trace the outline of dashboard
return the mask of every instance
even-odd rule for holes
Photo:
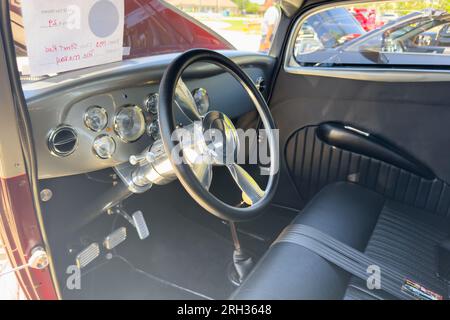
[[[176,55],[171,54],[161,56],[137,59],[63,74],[46,80],[24,85],[24,91],[27,101],[32,123],[38,161],[38,175],[40,179],[54,178],[91,172],[117,166],[128,161],[131,155],[137,155],[160,138],[157,111],[159,83],[165,69]],[[235,119],[253,110],[253,104],[245,92],[232,77],[215,66],[207,64],[196,64],[187,70],[183,76],[184,81],[197,99],[198,107],[221,111]],[[254,81],[260,84],[270,78],[274,63],[273,58],[257,54],[229,51],[223,52],[241,66]],[[183,123],[187,120],[180,111],[175,113],[178,122]]]

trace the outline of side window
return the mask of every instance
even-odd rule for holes
[[[329,8],[318,11],[302,19],[296,30],[296,34],[291,53],[293,59],[289,59],[289,66],[312,67],[372,67],[376,68],[391,67],[403,68],[412,67],[428,68],[439,66],[445,68],[450,67],[450,0],[430,1],[432,0],[414,1],[405,1],[370,2]]]
[[[194,19],[207,26],[230,43],[238,50],[268,53],[272,44],[281,16],[279,0],[225,0],[203,1],[171,0],[164,0],[168,3],[176,7]]]

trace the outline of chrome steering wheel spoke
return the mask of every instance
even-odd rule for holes
[[[203,49],[194,49],[186,52],[177,57],[167,68],[161,80],[159,92],[158,116],[163,146],[172,167],[172,171],[179,179],[186,190],[205,210],[221,219],[235,222],[250,220],[262,214],[274,196],[279,177],[278,166],[279,161],[275,131],[276,126],[267,103],[264,98],[255,86],[253,81],[241,67],[225,56],[217,52]],[[247,171],[238,165],[240,158],[240,137],[231,119],[218,110],[205,113],[200,112],[193,96],[182,80],[180,80],[187,68],[196,63],[211,63],[232,76],[242,88],[254,104],[268,137],[267,139],[270,152],[271,171],[264,192]],[[224,202],[208,190],[211,183],[213,166],[226,166],[237,185],[243,193],[243,199],[249,207],[237,207]],[[173,109],[175,97],[177,106],[185,116],[192,121],[194,137],[196,137],[195,123],[200,127],[203,139],[192,139],[198,142],[189,147],[189,138],[186,147],[180,148],[181,140],[173,138],[175,133],[185,130],[190,130],[189,125],[178,126],[179,122]],[[204,166],[197,161],[192,161],[204,157],[206,158]],[[187,164],[184,160],[190,160]]]
[[[184,115],[188,118],[193,122],[197,121],[201,121],[201,116],[198,110],[197,105],[192,94],[189,89],[181,78],[180,78],[177,84],[175,91],[175,98],[176,104]]]
[[[223,220],[236,222],[250,220],[262,214],[274,196],[279,176],[278,144],[275,123],[265,100],[248,75],[230,59],[217,52],[203,49],[194,49],[181,54],[168,66],[161,80],[159,92],[158,117],[160,126],[161,140],[156,142],[141,155],[132,158],[133,167],[129,175],[130,184],[142,188],[154,184],[163,185],[171,182],[178,178],[186,190],[205,210]],[[270,150],[271,169],[264,191],[243,167],[237,164],[240,160],[240,136],[231,119],[222,112],[216,111],[201,113],[193,96],[181,77],[184,71],[191,65],[198,62],[214,64],[228,73],[238,82],[254,104],[267,133],[267,139]],[[213,166],[226,167],[242,192],[242,197],[247,207],[235,206],[228,204],[209,191],[213,177]],[[182,126],[173,109],[174,104],[187,119],[182,119]],[[186,120],[190,120],[191,124],[185,124]]]
[[[255,204],[261,200],[264,196],[265,192],[260,188],[258,184],[251,176],[247,171],[240,166],[236,164],[227,164],[226,166],[231,174],[236,183],[243,193],[244,195],[244,202],[246,197],[251,201],[251,205]]]
[[[201,163],[199,164],[195,164],[191,165],[191,167],[195,175],[204,188],[209,191],[212,182],[213,176],[213,172],[212,167],[210,164],[206,163]]]

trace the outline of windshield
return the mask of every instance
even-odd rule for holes
[[[122,60],[183,51],[193,48],[204,48],[216,50],[235,49],[230,43],[213,31],[164,1],[158,0],[70,0],[51,1],[45,0],[12,0],[10,13],[19,69],[23,81],[34,81],[63,72]],[[102,34],[113,23],[119,23],[111,28],[114,32]],[[73,20],[74,16],[79,18],[80,22]],[[110,14],[106,14],[111,7],[113,9]],[[73,28],[72,24],[79,24],[77,28]],[[87,26],[82,22],[87,19]]]

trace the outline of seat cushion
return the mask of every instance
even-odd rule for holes
[[[430,289],[441,293],[445,286],[436,276],[436,244],[449,235],[450,223],[448,219],[439,217],[387,200],[381,195],[356,185],[348,183],[338,183],[329,186],[320,192],[293,222],[311,226],[361,251],[365,251],[368,255],[400,270]],[[369,292],[364,283],[307,249],[291,243],[281,242],[272,246],[243,284],[231,298],[242,299],[352,299],[395,298],[382,292]]]
[[[232,298],[239,299],[339,299],[343,297],[350,280],[350,275],[307,249],[290,243],[278,243],[270,248],[240,288],[233,294]],[[308,225],[328,234],[345,243],[359,250],[364,250],[372,233],[384,204],[384,198],[376,193],[350,183],[338,183],[326,187],[317,195],[293,222]]]
[[[381,213],[365,252],[368,256],[394,268],[410,279],[413,279],[428,289],[441,294],[447,292],[447,285],[437,277],[438,262],[436,252],[438,244],[449,237],[450,229],[450,223],[449,219],[444,218],[391,201],[387,201]],[[352,300],[371,299],[375,298],[390,299],[395,298],[384,292],[368,291],[364,282],[359,279],[353,278],[345,295],[345,299]]]

